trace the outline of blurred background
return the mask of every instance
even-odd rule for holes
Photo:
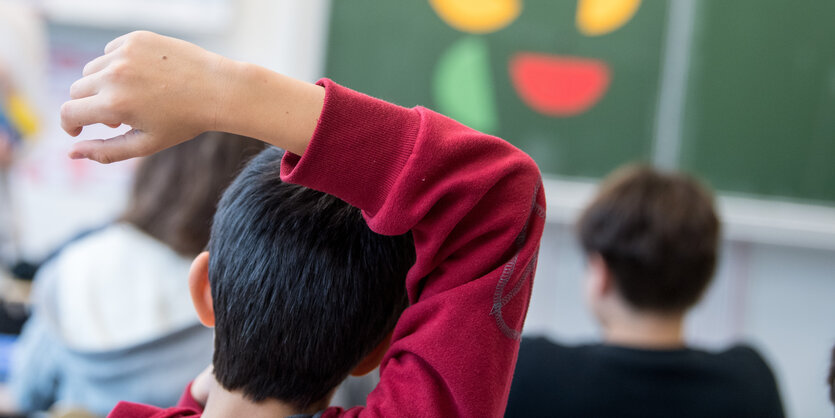
[[[0,5],[0,66],[20,100],[8,123],[22,131],[12,164],[0,174],[0,259],[10,266],[22,260],[37,264],[78,232],[110,222],[123,210],[135,162],[106,166],[65,158],[71,140],[58,126],[58,110],[85,63],[101,54],[106,42],[133,29],[147,29],[182,38],[235,59],[246,60],[310,82],[325,75],[346,86],[406,106],[424,105],[478,129],[505,138],[535,157],[544,175],[548,206],[548,220],[525,333],[544,335],[569,343],[596,340],[598,331],[583,304],[581,287],[585,262],[573,237],[572,223],[593,192],[597,180],[624,163],[639,161],[692,173],[717,190],[724,231],[721,265],[708,294],[688,319],[687,336],[692,345],[715,350],[743,340],[760,349],[775,370],[788,414],[797,417],[831,417],[824,384],[829,352],[835,341],[835,24],[835,2],[823,0],[784,1],[780,0],[483,0],[489,7],[468,9],[455,0],[382,1],[274,0],[55,0],[23,1],[1,0]],[[26,293],[5,281],[2,290],[8,316],[26,300]],[[81,134],[84,139],[113,135],[111,128],[94,127]],[[4,330],[3,351],[14,343],[13,330]]]

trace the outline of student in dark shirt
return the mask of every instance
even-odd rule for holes
[[[505,417],[568,416],[621,417],[782,417],[784,413],[774,376],[762,357],[749,346],[736,346],[717,354],[687,347],[683,339],[683,322],[686,312],[698,301],[710,282],[716,264],[719,228],[711,194],[693,179],[684,175],[660,173],[648,167],[632,166],[618,171],[605,181],[595,199],[582,215],[578,225],[578,235],[588,260],[585,294],[588,304],[602,327],[604,343],[567,347],[541,338],[523,339]]]

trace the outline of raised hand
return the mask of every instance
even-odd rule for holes
[[[70,99],[61,108],[61,127],[72,136],[79,136],[84,126],[101,123],[114,127],[125,124],[134,128],[125,134],[114,138],[80,142],[75,144],[70,153],[71,158],[88,158],[105,164],[139,156],[145,156],[188,140],[205,131],[217,129],[217,117],[222,111],[226,84],[236,63],[187,42],[147,32],[134,32],[113,40],[105,48],[105,54],[88,63],[83,69],[83,77],[71,86]]]
[[[114,127],[124,124],[131,126],[132,130],[115,138],[77,142],[69,153],[72,159],[86,158],[106,163],[152,154],[190,139],[205,131],[221,131],[252,137],[301,155],[310,141],[323,107],[325,92],[320,86],[296,80],[254,65],[230,60],[184,41],[140,30],[115,39],[106,46],[104,55],[93,60],[84,67],[83,78],[71,85],[70,100],[61,107],[62,128],[73,137],[79,135],[84,126],[101,123]]]

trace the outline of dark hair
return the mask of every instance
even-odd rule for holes
[[[212,218],[220,196],[246,162],[263,149],[265,144],[253,139],[219,132],[207,132],[181,144],[144,158],[137,169],[128,208],[122,218],[149,235],[164,243],[181,255],[192,257],[204,250],[208,242]]]
[[[332,196],[300,186],[282,182],[280,178],[281,150],[269,147],[249,164],[224,194],[215,217],[209,246],[210,258],[209,276],[215,312],[215,332],[214,373],[219,383],[228,390],[240,390],[254,402],[274,398],[304,409],[326,397],[391,331],[407,303],[404,278],[416,259],[411,233],[398,236],[382,236],[370,230],[358,209]]]
[[[593,201],[581,215],[578,225],[579,238],[586,254],[600,254],[613,276],[616,288],[628,303],[637,309],[672,313],[683,312],[698,301],[712,278],[715,269],[720,226],[714,209],[712,194],[693,178],[683,174],[661,173],[649,167],[640,165],[626,167],[607,177]]]

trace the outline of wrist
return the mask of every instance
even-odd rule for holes
[[[219,96],[218,114],[215,125],[217,130],[251,137],[301,155],[306,148],[313,134],[324,104],[324,87],[291,78],[251,63],[228,60],[223,64],[223,76],[227,81]]]
[[[237,111],[245,101],[234,96],[242,94],[241,84],[245,83],[250,64],[233,60],[217,54],[216,70],[212,76],[216,84],[212,106],[209,106],[203,117],[202,125],[208,130],[240,134],[237,121]]]

